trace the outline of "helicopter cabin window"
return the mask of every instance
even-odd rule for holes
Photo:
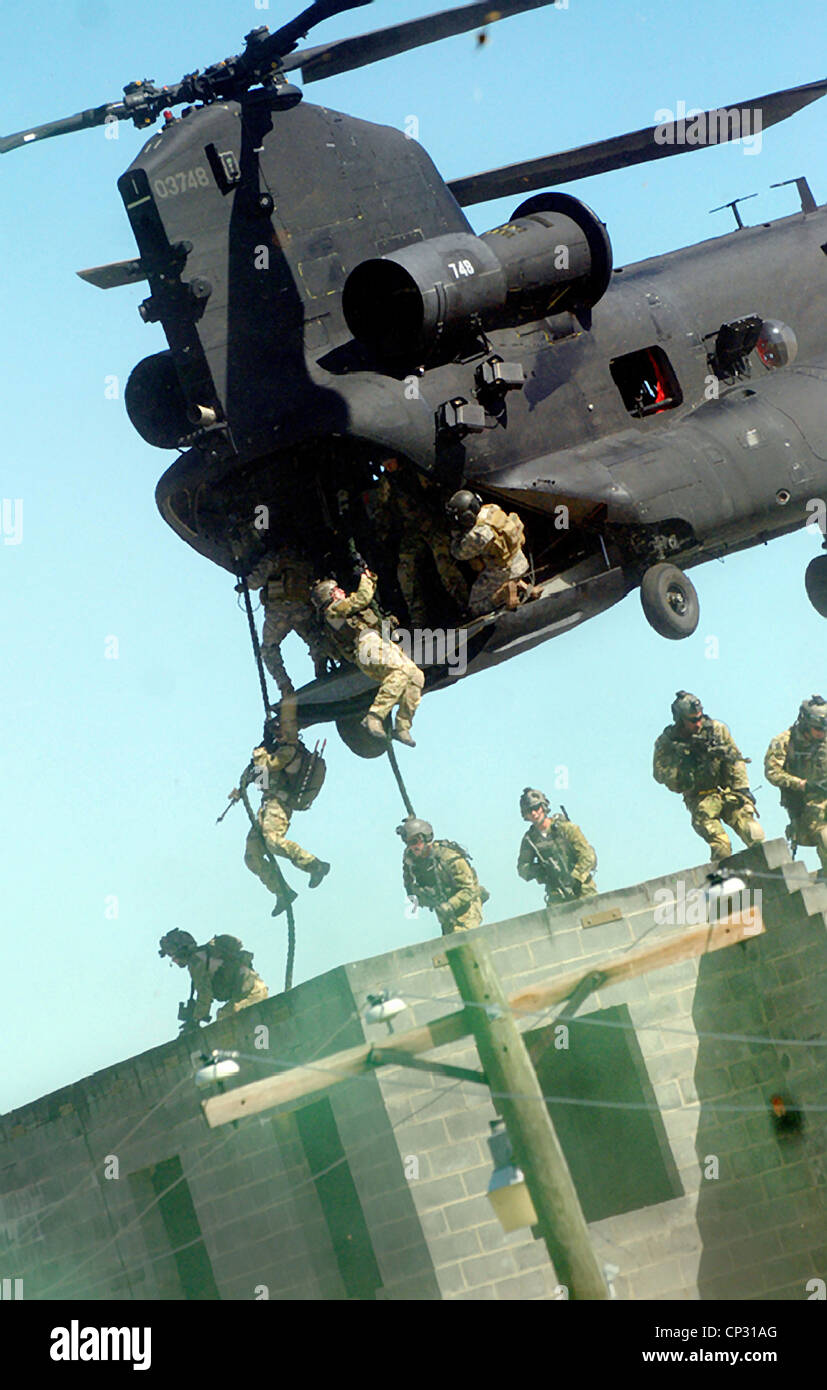
[[[683,395],[675,372],[667,355],[660,346],[654,345],[613,359],[609,363],[611,375],[617,386],[627,410],[632,416],[641,417],[657,414],[663,411],[675,408],[682,403]]]

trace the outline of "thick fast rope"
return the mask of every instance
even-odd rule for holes
[[[408,795],[397,761],[391,742],[388,739],[387,754],[391,766],[407,812],[410,817],[414,817],[415,813],[413,805]]]
[[[286,965],[284,991],[289,991],[292,987],[292,981],[295,952],[295,926],[292,905],[289,895],[290,891],[275,857],[271,852],[257,817],[253,811],[242,779],[240,794],[251,825],[258,836],[266,859],[274,870],[281,897],[286,903],[286,914],[288,929],[288,949]]]
[[[238,581],[243,595],[253,649],[257,667],[266,718],[270,713],[270,704],[260,645],[256,628],[249,590],[245,575],[238,575]]]

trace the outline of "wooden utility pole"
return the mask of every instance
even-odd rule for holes
[[[514,1149],[515,1160],[523,1171],[538,1218],[538,1223],[558,1277],[572,1299],[606,1300],[610,1295],[590,1241],[587,1226],[565,1157],[562,1152],[533,1066],[485,944],[478,940],[446,947],[446,956],[458,987],[475,1040],[495,1108],[502,1114]]]

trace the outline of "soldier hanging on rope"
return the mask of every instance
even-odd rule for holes
[[[487,890],[481,886],[466,850],[451,840],[434,840],[431,823],[409,815],[396,829],[406,846],[403,858],[403,882],[409,901],[433,910],[438,917],[443,935],[473,929],[481,924],[483,905],[489,898]]]
[[[317,679],[327,673],[327,644],[310,599],[310,590],[313,579],[313,566],[309,559],[296,547],[281,546],[275,553],[265,555],[245,577],[248,590],[260,589],[265,614],[261,643],[261,656],[268,670],[275,680],[282,696],[294,694],[294,686],[286,670],[281,653],[281,644],[291,631],[296,631],[308,647]]]
[[[525,881],[538,881],[544,885],[546,905],[596,894],[597,890],[592,874],[597,864],[597,855],[581,830],[564,814],[551,816],[549,801],[542,791],[525,787],[520,798],[520,811],[523,819],[532,822],[521,843],[516,870]]]
[[[334,578],[324,579],[315,584],[311,592],[314,604],[324,617],[337,652],[380,685],[368,712],[361,723],[370,735],[386,741],[384,719],[398,706],[392,737],[410,747],[416,747],[410,731],[413,718],[420,701],[424,682],[424,672],[381,632],[382,621],[374,603],[377,576],[369,570],[360,557],[355,556],[362,571],[356,591],[347,595]]]
[[[750,790],[746,761],[735,744],[726,725],[705,715],[700,700],[686,691],[678,691],[672,706],[673,724],[664,729],[655,744],[653,770],[654,779],[682,797],[692,817],[692,828],[710,845],[712,861],[724,859],[732,853],[731,843],[722,822],[732,827],[747,846],[764,842],[764,830],[758,822],[754,796]]]
[[[303,744],[297,728],[295,699],[286,697],[282,702],[279,715],[272,715],[265,721],[263,742],[253,750],[252,759],[241,778],[241,787],[230,794],[231,801],[239,800],[251,784],[262,790],[262,801],[255,824],[250,827],[245,848],[245,863],[277,899],[272,916],[280,915],[296,896],[286,887],[278,869],[270,860],[270,854],[283,857],[309,874],[309,888],[317,887],[330,870],[330,865],[285,837],[293,811],[306,811],[316,798],[324,780],[326,769],[321,751],[310,753]]]

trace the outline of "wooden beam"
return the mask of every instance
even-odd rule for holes
[[[583,977],[596,971],[605,976],[601,989],[656,969],[716,951],[765,932],[759,908],[753,907],[743,912],[681,932],[664,942],[615,955],[603,962],[584,962],[582,968],[544,984],[524,989],[509,997],[508,1005],[516,1015],[530,1014],[567,999]],[[209,1127],[216,1127],[279,1106],[294,1102],[352,1077],[363,1075],[374,1069],[369,1059],[374,1044],[364,1043],[320,1060],[309,1067],[298,1067],[228,1091],[202,1102],[202,1108]],[[390,1065],[394,1050],[415,1054],[443,1046],[473,1033],[464,1007],[421,1028],[387,1038],[376,1044],[383,1055],[383,1065]]]

